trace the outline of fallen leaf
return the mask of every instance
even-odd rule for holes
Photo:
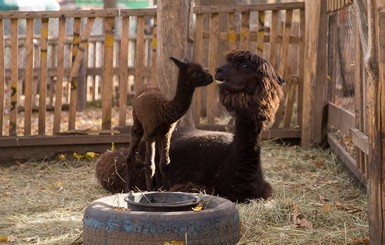
[[[328,213],[331,209],[330,205],[326,204],[323,204],[322,208],[323,212],[327,213],[327,211]]]
[[[319,197],[322,203],[325,203],[329,201],[330,200],[326,197],[322,195],[319,195]]]
[[[8,240],[8,236],[6,236],[0,235],[0,242],[7,242]]]
[[[169,242],[164,242],[163,245],[184,245],[184,242],[176,241],[173,241]]]
[[[200,202],[198,205],[191,209],[195,212],[198,212],[202,210],[203,208],[202,204]]]
[[[301,214],[300,214],[298,205],[296,203],[293,207],[292,212],[292,219],[293,225],[294,225],[298,228],[304,228],[310,230],[314,229],[313,228],[313,225],[311,221],[309,221]]]
[[[66,154],[58,154],[57,158],[62,161],[66,160]]]
[[[366,245],[364,244],[369,244],[369,238],[367,237],[365,238],[360,239],[356,238],[352,239],[353,244],[361,244]]]

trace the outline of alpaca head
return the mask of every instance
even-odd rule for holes
[[[198,63],[190,62],[186,57],[183,62],[173,57],[169,58],[176,64],[179,69],[179,76],[178,83],[182,82],[185,86],[189,86],[192,88],[203,86],[206,86],[213,82],[213,78],[212,75],[207,72],[203,69],[201,65],[197,64]]]
[[[226,63],[216,69],[215,80],[216,78],[220,91],[220,98],[221,102],[229,112],[238,117],[242,117],[261,122],[262,129],[268,128],[272,123],[280,101],[283,96],[282,86],[286,83],[276,72],[269,62],[255,54],[248,51],[232,51],[226,54]]]

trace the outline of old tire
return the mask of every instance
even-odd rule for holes
[[[154,212],[130,211],[119,209],[119,207],[126,207],[124,200],[125,194],[119,194],[101,198],[93,202],[86,208],[83,219],[83,243],[92,245],[103,244],[133,244],[162,244],[176,242],[183,244],[187,241],[189,245],[200,244],[225,244],[234,245],[240,240],[240,231],[239,214],[234,204],[229,200],[219,197],[208,195],[201,196],[205,208],[199,212],[189,211],[167,212]]]

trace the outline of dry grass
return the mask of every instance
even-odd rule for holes
[[[368,235],[367,205],[368,199],[363,188],[358,185],[329,151],[318,149],[305,149],[295,146],[285,146],[266,141],[263,145],[263,162],[266,176],[275,189],[273,201],[253,201],[248,204],[238,204],[242,225],[242,237],[239,244],[366,244]],[[94,177],[94,161],[46,161],[35,163],[16,164],[12,166],[0,168],[0,193],[1,197],[0,208],[0,241],[6,238],[18,244],[81,244],[82,224],[83,211],[90,201],[109,194],[100,188]]]

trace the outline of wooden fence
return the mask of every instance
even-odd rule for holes
[[[363,53],[356,17],[356,12],[351,1],[346,1],[338,6],[329,1],[328,10],[328,31],[329,35],[328,42],[328,54],[329,58],[328,67],[328,75],[329,79],[328,90],[328,143],[360,181],[365,184],[367,183],[369,144],[367,126],[368,122],[366,105],[367,105],[367,85],[365,73]]]
[[[104,151],[111,142],[125,144],[129,142],[129,136],[126,130],[116,131],[131,124],[130,98],[138,86],[155,78],[156,70],[156,9],[139,9],[137,10],[107,10],[40,12],[0,12],[0,46],[4,47],[0,52],[0,63],[0,136],[0,159],[33,158],[70,150],[84,151],[89,150]],[[263,133],[265,137],[297,138],[301,137],[303,72],[304,32],[305,24],[304,3],[290,3],[286,4],[267,4],[194,7],[194,60],[201,63],[213,74],[216,67],[223,62],[223,51],[230,49],[246,49],[255,52],[269,60],[287,82],[285,89],[285,100],[277,114],[276,121],[271,130]],[[207,125],[216,126],[226,115],[218,102],[217,87],[213,84],[206,88],[200,89],[196,92],[193,105],[195,123],[200,127]],[[94,118],[89,118],[85,111],[95,110]],[[86,107],[86,104],[99,104],[102,108]]]

